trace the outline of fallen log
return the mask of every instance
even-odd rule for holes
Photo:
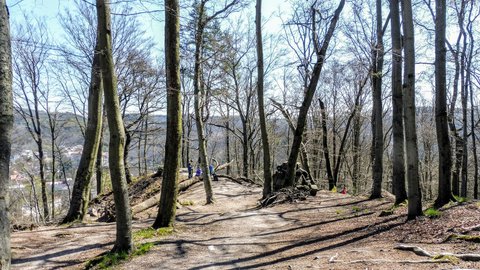
[[[215,172],[217,172],[225,169],[229,166],[234,163],[235,160],[230,160],[232,161],[216,166],[215,168]]]
[[[160,197],[161,193],[160,192],[155,195],[144,201],[143,202],[132,207],[132,213],[134,214],[139,213],[154,206],[158,204]],[[183,179],[181,183],[179,183],[178,193],[186,190],[193,185],[201,181],[202,179],[198,177],[193,177],[195,178],[187,179],[188,180]]]

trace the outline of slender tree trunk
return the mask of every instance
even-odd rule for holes
[[[226,131],[225,137],[226,141],[226,162],[229,163],[230,163],[231,159],[230,146],[230,110],[227,105],[227,117],[225,125],[226,127],[225,131]],[[227,175],[231,175],[232,172],[231,165],[228,165],[226,169],[227,171]]]
[[[10,236],[10,226],[8,206],[9,206],[9,194],[10,171],[9,172],[11,149],[11,136],[13,128],[13,110],[12,87],[12,80],[11,45],[9,19],[8,11],[5,0],[0,0],[0,270],[6,270],[10,269],[11,261]]]
[[[445,46],[446,32],[446,0],[437,0],[436,5],[435,34],[435,117],[437,140],[439,154],[438,177],[439,175],[438,188],[438,196],[435,201],[434,206],[438,208],[446,204],[452,199],[453,199],[450,180],[452,163],[451,156],[451,149],[448,131],[447,99],[446,74],[446,50]]]
[[[204,31],[205,27],[204,14],[205,3],[203,0],[199,6],[195,37],[195,53],[194,76],[194,102],[195,118],[197,133],[199,148],[199,157],[201,165],[203,181],[206,194],[206,203],[210,204],[214,202],[214,200],[211,180],[208,168],[207,147],[204,132],[204,125],[202,117],[203,108],[206,96],[204,92],[205,91],[201,84],[201,72],[202,70],[201,65],[202,61],[203,41]]]
[[[127,129],[126,128],[124,132],[125,134],[125,141],[124,160],[125,172],[126,176],[126,180],[128,184],[131,184],[133,180],[132,181],[132,176],[130,170],[130,166],[128,161],[128,157],[130,152],[131,136],[130,131],[129,133]]]
[[[390,0],[391,26],[392,50],[392,129],[393,143],[392,156],[393,162],[392,166],[393,174],[392,180],[393,188],[393,192],[395,196],[395,206],[405,201],[407,198],[405,183],[404,135],[403,118],[403,104],[402,81],[402,39],[400,31],[400,19],[399,0]]]
[[[471,105],[470,117],[472,144],[473,165],[474,169],[474,184],[473,193],[474,199],[478,199],[478,180],[479,168],[477,152],[476,140],[475,123],[475,116],[474,103],[473,94],[474,96],[473,84],[471,78],[471,74],[472,70],[471,69],[472,61],[474,53],[474,44],[475,42],[473,32],[473,23],[470,17],[467,26],[467,30],[470,41],[469,44],[470,47],[469,52],[467,67],[467,80],[468,86],[470,90],[470,107]],[[473,1],[471,4],[473,9]]]
[[[164,173],[158,214],[153,227],[156,228],[173,226],[175,218],[179,174],[181,151],[182,125],[181,98],[180,73],[179,34],[179,21],[180,13],[178,0],[165,0],[165,50],[166,68],[167,72],[166,76],[167,94],[167,131],[165,149],[165,158]]]
[[[100,64],[99,41],[97,41],[97,45],[95,49],[91,73],[91,80],[89,89],[88,106],[88,117],[84,143],[81,158],[76,173],[69,210],[61,223],[67,223],[76,220],[83,220],[87,212],[90,198],[91,180],[94,174],[94,170],[98,152],[102,130],[102,119],[103,115],[102,104],[103,87],[102,80],[102,75],[100,69]]]
[[[372,53],[373,72],[372,77],[373,99],[373,112],[375,115],[375,130],[376,138],[374,146],[373,178],[372,192],[369,199],[381,198],[381,193],[383,173],[383,149],[384,145],[383,136],[383,117],[382,96],[383,56],[384,52],[383,43],[382,16],[382,5],[381,0],[376,0],[376,23],[377,43]]]
[[[408,219],[413,219],[423,214],[422,210],[421,193],[419,180],[417,135],[416,130],[416,121],[415,116],[416,112],[415,101],[415,57],[414,30],[412,8],[411,0],[403,0],[402,4],[403,16],[404,42],[405,53],[404,72],[405,70],[403,87],[404,97],[404,113],[405,135],[407,170],[408,188]]]
[[[104,130],[103,126],[106,121],[105,122],[102,116],[102,125],[100,133],[100,138],[99,138],[97,154],[95,169],[96,167],[96,186],[97,196],[103,193],[103,153],[102,148],[103,150],[103,144]]]
[[[327,118],[326,113],[325,106],[322,100],[319,100],[321,113],[322,138],[322,141],[324,156],[326,164],[326,169],[328,182],[329,186],[329,190],[332,190],[335,186],[331,164],[329,151],[328,144],[328,132],[326,122]]]
[[[110,135],[109,152],[109,166],[115,205],[116,223],[116,240],[112,251],[119,252],[125,252],[129,253],[133,250],[132,231],[132,219],[129,201],[126,178],[124,164],[124,157],[125,141],[124,126],[120,111],[119,99],[117,89],[117,79],[115,74],[113,57],[112,56],[112,46],[110,10],[109,2],[102,0],[96,0],[98,23],[99,40],[101,55],[101,67],[104,84],[105,100],[105,104]]]
[[[263,167],[264,175],[263,198],[265,198],[272,193],[273,189],[273,182],[271,170],[271,166],[270,147],[267,128],[266,122],[264,98],[264,70],[263,51],[262,28],[262,17],[261,19],[262,11],[262,0],[256,0],[256,32],[257,54],[257,86],[259,118],[260,122],[262,143],[263,149]]]
[[[41,193],[43,209],[43,214],[45,221],[49,221],[50,217],[48,206],[48,200],[46,190],[45,166],[45,160],[43,146],[43,141],[41,129],[39,124],[38,129],[39,133],[37,133],[38,137],[37,144],[38,153],[39,169],[40,173],[41,189]],[[40,119],[37,112],[37,123],[40,123]]]
[[[50,112],[47,112],[49,120],[50,129],[51,135],[51,160],[52,158],[51,167],[51,217],[53,221],[55,218],[55,191],[56,169],[56,161],[55,144],[56,140],[55,129],[55,124],[52,120],[50,114]]]
[[[318,44],[318,38],[317,40],[314,26],[313,29],[314,40],[317,59],[312,72],[312,76],[303,100],[298,116],[296,129],[294,133],[294,136],[288,161],[288,167],[285,179],[286,186],[293,186],[295,180],[296,164],[298,157],[303,134],[306,124],[307,115],[320,78],[320,76],[329,45],[329,43],[333,35],[342,10],[345,4],[345,0],[341,0],[332,18],[324,39],[321,48],[317,48]],[[315,17],[315,10],[312,9],[313,17]],[[315,26],[315,18],[312,23]]]
[[[352,144],[353,156],[352,167],[353,165],[352,174],[352,190],[354,195],[357,194],[358,190],[358,185],[360,174],[360,144],[361,122],[361,112],[362,108],[359,108],[359,109],[356,113],[354,120],[353,127],[353,140]]]

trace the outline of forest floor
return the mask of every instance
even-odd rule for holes
[[[391,209],[392,203],[387,199],[369,200],[365,198],[324,191],[319,192],[316,196],[292,203],[279,204],[264,208],[258,208],[258,200],[261,196],[261,188],[222,180],[213,183],[216,204],[204,205],[205,197],[202,183],[197,183],[179,196],[179,201],[194,205],[184,206],[177,210],[176,230],[171,235],[143,240],[155,244],[147,254],[131,258],[112,269],[312,269],[471,269],[480,268],[480,262],[467,262],[448,256],[436,260],[417,255],[413,252],[394,249],[400,244],[414,245],[432,253],[465,253],[480,254],[480,244],[450,239],[451,234],[479,234],[480,216],[480,204],[473,202],[452,205],[441,212],[441,216],[434,219],[426,217],[406,222],[405,207],[397,208],[393,214],[381,217],[380,212]],[[87,224],[41,227],[28,231],[12,232],[13,269],[83,269],[87,261],[112,248],[115,237],[115,223],[92,222]],[[134,231],[145,228],[152,224],[157,211],[154,207],[136,216],[134,220]]]

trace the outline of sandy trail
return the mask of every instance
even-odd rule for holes
[[[378,216],[379,211],[389,208],[392,204],[385,200],[368,201],[362,198],[328,192],[319,192],[317,196],[294,204],[285,204],[257,210],[257,201],[261,194],[261,189],[257,187],[248,187],[227,181],[214,182],[214,190],[216,201],[215,205],[204,205],[205,199],[202,183],[198,183],[180,196],[180,201],[191,201],[194,205],[181,208],[177,212],[176,233],[163,239],[148,239],[156,244],[149,253],[124,263],[114,269],[311,269],[430,269],[479,268],[480,264],[462,262],[457,266],[435,263],[422,264],[400,263],[396,261],[413,261],[426,259],[408,252],[392,249],[397,244],[382,235],[404,224],[406,217],[397,215],[382,217]],[[85,261],[111,248],[114,240],[114,224],[95,223],[87,226],[72,228],[41,228],[32,232],[17,232],[12,235],[12,245],[14,253],[13,269],[81,269]],[[430,245],[422,243],[421,247],[431,251],[455,251],[456,244]],[[135,222],[135,229],[147,227],[153,223],[153,219],[142,219]],[[157,210],[152,209],[149,215],[154,216]],[[348,263],[356,260],[366,260],[366,262]],[[332,263],[328,262],[333,258],[338,262]]]

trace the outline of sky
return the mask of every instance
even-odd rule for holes
[[[10,18],[12,23],[20,23],[24,18],[24,14],[30,16],[44,19],[49,29],[51,36],[57,38],[61,38],[62,29],[58,21],[59,14],[66,9],[70,9],[74,7],[77,0],[6,0],[10,13]],[[147,3],[154,1],[131,0],[134,12],[143,13],[136,15],[148,33],[152,33],[152,37],[159,48],[163,47],[163,5],[159,6]],[[265,31],[280,31],[281,21],[277,16],[279,9],[285,10],[289,8],[287,1],[269,0],[263,0],[263,5],[262,10],[264,19],[268,19],[265,23]],[[80,0],[94,4],[95,0]],[[252,12],[252,16],[254,16],[253,9],[254,11],[253,0],[251,0],[252,4],[251,8]],[[125,1],[114,0],[112,3]],[[155,11],[150,13],[144,13],[147,11]],[[164,1],[158,1],[160,4]],[[116,17],[121,15],[112,15]],[[183,1],[180,1],[181,6]]]

